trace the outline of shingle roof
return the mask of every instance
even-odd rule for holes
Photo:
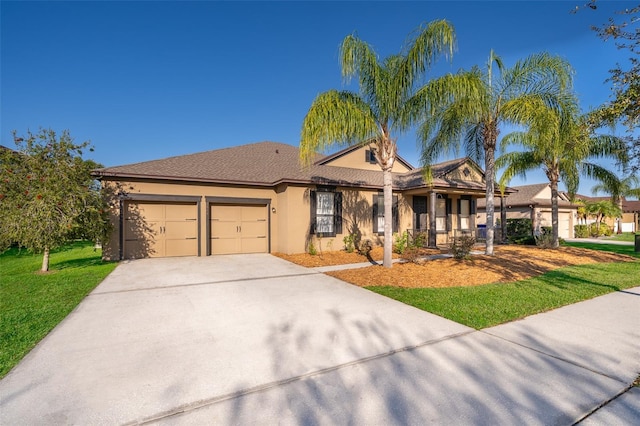
[[[549,183],[541,183],[539,184],[534,184],[511,187],[518,192],[510,194],[505,198],[506,204],[508,207],[519,206],[527,206],[531,205],[544,206],[551,206],[551,199],[535,197],[549,185]],[[562,192],[558,200],[558,206],[565,207],[573,206],[573,204],[563,198],[563,194]],[[477,208],[486,208],[486,199],[482,198],[477,200]]]
[[[306,167],[300,165],[298,148],[284,143],[268,142],[257,143],[138,163],[99,169],[94,171],[94,176],[127,179],[135,178],[214,183],[227,183],[263,186],[273,186],[283,182],[294,183],[311,183],[333,185],[381,188],[383,184],[381,171],[331,166],[316,164]],[[467,159],[460,159],[432,166],[434,170],[434,185],[457,186],[470,189],[482,189],[484,185],[449,181],[440,178],[457,165],[462,164]],[[394,173],[394,186],[397,190],[424,186],[420,168],[404,174]],[[319,155],[315,162],[326,157]]]

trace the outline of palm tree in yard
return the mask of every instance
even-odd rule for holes
[[[611,194],[611,202],[615,204],[622,212],[622,197],[635,197],[640,198],[640,179],[634,175],[627,176],[626,178],[620,179],[614,175],[609,180],[604,180],[592,188],[592,192],[595,196],[599,193]],[[622,232],[621,227],[618,225],[618,233]]]
[[[514,132],[505,136],[501,143],[503,149],[510,145],[520,145],[525,151],[507,153],[498,158],[496,162],[498,167],[506,167],[501,183],[507,182],[516,175],[525,176],[528,171],[543,169],[549,181],[551,189],[553,247],[559,247],[558,223],[558,186],[561,179],[564,183],[571,198],[575,195],[579,184],[579,177],[583,175],[603,181],[611,181],[615,176],[610,170],[590,161],[602,158],[612,158],[623,164],[627,161],[624,141],[616,136],[606,135],[594,135],[587,123],[585,118],[578,115],[577,100],[572,96],[565,97],[561,106],[557,109],[542,107],[532,121],[527,131]]]
[[[443,54],[452,55],[455,43],[454,28],[446,21],[439,19],[419,28],[400,54],[390,56],[380,61],[371,46],[354,35],[347,36],[341,44],[339,56],[343,76],[348,80],[353,77],[358,77],[360,92],[330,90],[317,96],[304,119],[301,132],[300,155],[302,163],[310,164],[317,151],[324,151],[333,145],[374,145],[376,150],[375,157],[383,172],[384,210],[384,267],[392,267],[392,170],[396,157],[396,136],[409,129],[426,108],[417,92],[418,85],[422,82],[426,70]]]
[[[542,106],[556,107],[563,92],[571,85],[572,77],[571,67],[565,60],[545,53],[535,54],[519,61],[511,68],[505,67],[501,59],[491,51],[486,70],[481,70],[476,67],[470,71],[463,73],[474,84],[475,90],[469,90],[465,96],[452,96],[447,106],[431,112],[420,127],[418,135],[422,145],[422,164],[430,164],[444,151],[458,151],[462,144],[469,155],[480,161],[484,158],[486,187],[486,255],[493,255],[494,222],[495,160],[498,138],[501,126],[506,124],[525,125],[532,121],[533,114]]]

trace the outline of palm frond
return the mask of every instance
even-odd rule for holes
[[[300,158],[303,163],[310,164],[316,152],[325,150],[332,145],[350,145],[356,143],[362,143],[378,135],[380,128],[374,113],[364,100],[352,92],[331,90],[316,97],[303,121],[300,145]]]

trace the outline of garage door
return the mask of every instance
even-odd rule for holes
[[[213,204],[210,208],[210,229],[211,237],[210,242],[211,254],[268,253],[268,213],[266,205],[243,205]]]
[[[558,226],[558,233],[560,238],[569,238],[570,236],[570,213],[559,213],[559,218],[558,216],[559,221]]]
[[[167,203],[145,202],[130,202],[126,204],[124,236],[124,259],[151,257],[193,256],[198,255],[198,236],[197,203]]]

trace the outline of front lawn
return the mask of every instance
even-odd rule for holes
[[[78,305],[82,299],[102,281],[117,265],[101,261],[101,250],[94,250],[92,243],[80,242],[51,253],[50,272],[45,274],[38,273],[43,256],[31,254],[24,250],[11,249],[0,255],[0,298],[2,306],[0,313],[0,378],[4,376],[44,337]]]
[[[634,242],[635,240],[635,233],[632,233],[628,232],[630,233],[613,234],[612,236],[605,238],[608,240],[619,241],[630,242]]]
[[[640,286],[640,260],[630,262],[598,263],[560,268],[532,278],[508,283],[499,283],[470,287],[426,288],[404,288],[393,286],[366,286],[367,289],[416,307],[477,329],[488,327],[585,300],[611,292],[633,287]],[[571,246],[623,254],[640,258],[640,253],[635,253],[632,246],[623,246],[611,244],[566,243]]]

